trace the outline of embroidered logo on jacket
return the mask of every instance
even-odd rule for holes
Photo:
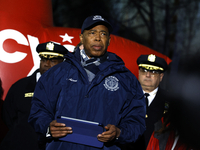
[[[104,86],[107,90],[114,91],[118,90],[119,89],[118,82],[119,80],[114,76],[110,76],[106,78],[105,77],[105,82]]]

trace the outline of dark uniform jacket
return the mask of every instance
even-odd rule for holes
[[[159,88],[156,95],[154,99],[147,109],[146,122],[146,131],[144,132],[145,140],[145,145],[147,146],[152,133],[153,133],[154,129],[154,125],[157,121],[161,119],[164,113],[164,110],[168,108],[165,108],[165,104],[169,102],[168,96],[166,91],[160,88]]]
[[[7,134],[1,144],[0,149],[3,150],[37,150],[38,148],[37,139],[37,135],[34,130],[28,122],[28,117],[30,112],[32,96],[36,85],[36,75],[38,71],[39,73],[39,69],[38,68],[31,76],[23,78],[14,83],[9,90],[5,99],[3,107],[3,118],[5,122],[9,129],[9,130]]]
[[[167,109],[169,100],[168,96],[167,91],[163,90],[162,88],[158,88],[158,90],[155,97],[150,105],[148,106],[146,116],[146,129],[144,133],[136,142],[136,143],[130,145],[132,145],[130,149],[132,149],[134,146],[134,150],[146,150],[146,148],[147,146],[152,133],[153,133],[154,129],[154,125],[157,121],[161,119],[163,115],[165,110]]]

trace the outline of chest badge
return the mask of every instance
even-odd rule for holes
[[[105,79],[104,87],[108,90],[113,91],[115,91],[119,89],[118,81],[120,81],[114,76],[110,76],[106,78]]]
[[[32,92],[28,93],[25,93],[24,97],[33,97],[34,93]]]

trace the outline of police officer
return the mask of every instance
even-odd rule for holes
[[[1,144],[0,149],[19,150],[35,150],[43,148],[44,144],[38,144],[38,139],[37,135],[32,127],[28,123],[28,118],[31,106],[31,102],[34,90],[37,82],[41,75],[49,69],[59,63],[63,62],[64,56],[68,51],[64,46],[51,42],[45,42],[47,43],[42,43],[37,46],[36,49],[41,59],[40,62],[40,68],[35,71],[32,75],[21,79],[12,85],[8,92],[4,102],[3,109],[3,118],[5,122],[9,129],[7,134]]]
[[[162,58],[152,54],[148,55],[142,55],[138,57],[137,62],[139,69],[139,74],[138,79],[142,87],[146,101],[146,130],[141,138],[134,144],[134,148],[137,149],[142,150],[146,150],[150,137],[154,130],[154,125],[157,121],[161,119],[163,115],[168,108],[168,96],[167,91],[166,91],[160,87],[160,84],[164,76],[164,72],[167,70],[168,66],[165,60]]]

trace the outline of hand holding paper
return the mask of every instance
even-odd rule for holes
[[[114,139],[118,138],[120,135],[120,129],[118,128],[114,125],[108,124],[109,125],[105,126],[106,131],[101,134],[97,134],[99,135],[97,137],[99,141],[104,142],[108,142],[113,140]]]
[[[67,126],[63,123],[59,123],[55,120],[53,120],[50,124],[50,132],[52,137],[57,138],[65,136],[68,134],[71,134],[72,132],[72,128],[70,127],[65,127]]]
[[[104,143],[100,141],[98,141],[97,136],[98,134],[103,132],[103,125],[97,122],[87,121],[89,120],[84,120],[62,116],[58,116],[57,121],[57,122],[61,122],[58,124],[60,129],[59,131],[59,135],[63,135],[67,135],[60,138],[59,139],[59,140],[69,142],[81,144],[92,146],[100,148],[103,147]],[[68,130],[67,134],[66,133],[66,129],[63,133],[63,128],[67,128],[64,126],[63,127],[63,123],[73,128],[73,131],[73,133],[69,131],[72,131],[68,126]],[[70,133],[71,133],[73,134],[69,134]]]

